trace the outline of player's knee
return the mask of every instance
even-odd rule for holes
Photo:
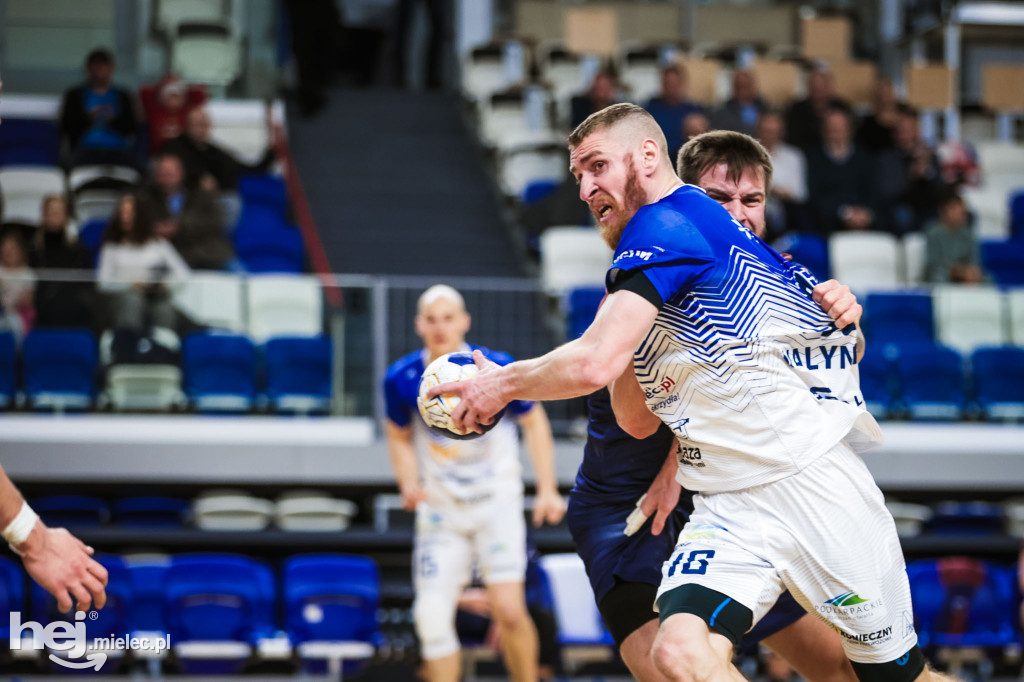
[[[524,601],[510,598],[498,599],[493,603],[493,618],[500,628],[507,632],[516,631],[521,628],[526,626],[530,618],[526,605]]]
[[[663,623],[651,651],[652,662],[661,673],[670,679],[682,682],[703,682],[711,677],[716,667],[715,652],[709,643],[702,622],[690,618],[684,619],[674,618],[667,625]]]
[[[425,659],[431,660],[445,657],[459,650],[459,642],[454,623],[454,605],[440,595],[427,593],[421,595],[417,595],[413,605],[413,614],[416,633],[420,641],[421,652]]]

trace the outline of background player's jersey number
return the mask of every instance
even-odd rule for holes
[[[680,566],[684,556],[683,554],[679,554],[670,566],[668,572],[668,577],[673,576],[677,569],[680,574],[705,574],[708,566],[708,560],[714,557],[716,551],[712,550],[693,550],[687,555],[684,563]]]

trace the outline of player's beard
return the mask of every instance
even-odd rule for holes
[[[615,222],[607,224],[598,223],[601,229],[603,238],[612,250],[616,250],[624,230],[636,212],[646,204],[646,193],[641,186],[635,162],[631,157],[627,157],[625,161],[628,167],[621,211],[617,213]]]

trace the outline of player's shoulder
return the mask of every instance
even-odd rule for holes
[[[470,344],[471,350],[479,350],[491,361],[503,366],[511,363],[515,361],[515,358],[507,352],[495,350],[482,346]]]
[[[396,382],[408,380],[418,380],[422,374],[424,369],[421,350],[416,350],[397,360],[388,367],[385,377],[385,382]]]

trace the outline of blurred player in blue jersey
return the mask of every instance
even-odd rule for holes
[[[677,481],[695,491],[694,510],[665,565],[656,603],[661,621],[652,654],[655,667],[669,680],[743,680],[731,662],[733,647],[788,588],[801,606],[837,631],[858,678],[866,682],[901,682],[932,678],[917,644],[904,561],[892,517],[858,452],[879,443],[881,434],[859,395],[856,362],[858,330],[843,317],[833,321],[812,297],[813,281],[802,268],[791,265],[698,188],[680,182],[668,157],[663,134],[646,111],[622,103],[593,114],[569,136],[572,170],[607,242],[616,252],[606,280],[610,295],[583,336],[541,357],[500,367],[475,353],[480,372],[470,380],[436,386],[430,394],[453,393],[462,398],[452,417],[458,427],[478,430],[511,400],[561,399],[588,394],[610,383],[613,410],[627,434],[645,438],[667,423],[676,437]]]
[[[463,588],[472,580],[474,564],[479,568],[500,635],[506,664],[514,682],[534,682],[537,678],[538,652],[537,632],[527,610],[524,587],[527,564],[523,492],[516,421],[521,425],[536,475],[536,497],[533,512],[533,524],[561,522],[566,504],[559,494],[554,471],[552,434],[546,414],[539,404],[514,400],[509,406],[509,416],[487,434],[475,440],[455,440],[429,430],[418,415],[417,400],[420,379],[427,364],[445,353],[479,348],[493,363],[510,364],[511,356],[465,343],[471,320],[461,295],[449,285],[434,285],[422,294],[417,304],[416,331],[425,345],[389,367],[384,383],[387,411],[386,429],[390,455],[405,509],[416,512],[416,531],[413,561],[415,598],[412,612],[429,682],[457,682],[462,674],[459,644],[455,628],[456,607]]]
[[[569,502],[567,519],[579,554],[584,560],[603,617],[633,675],[643,682],[668,679],[655,669],[649,655],[659,625],[652,607],[661,576],[661,565],[671,555],[673,544],[692,508],[691,495],[675,482],[676,464],[673,431],[663,424],[648,438],[637,440],[628,435],[615,419],[607,389],[588,396],[589,425],[584,457]],[[751,137],[738,133],[714,133],[688,143],[678,170],[683,179],[703,189],[759,237],[765,232],[765,200],[772,175],[772,159]],[[787,660],[810,682],[857,679],[842,650],[840,637],[824,623],[804,611],[786,592],[769,614],[742,640],[747,647],[758,641]],[[861,308],[848,288],[831,281],[815,287],[815,296],[834,318],[849,312],[858,316]],[[651,529],[627,527],[627,518],[641,524],[657,511]],[[634,502],[643,494],[642,502],[634,510]]]

